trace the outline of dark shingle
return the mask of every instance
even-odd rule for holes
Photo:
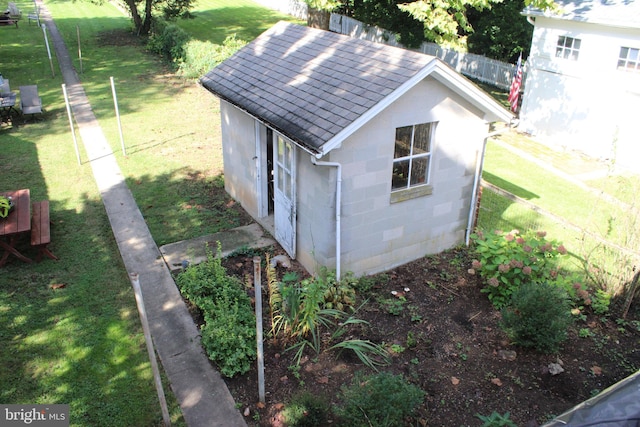
[[[320,147],[372,107],[377,104],[426,66],[434,58],[427,55],[356,39],[329,32],[282,22],[276,25],[205,75],[201,80],[202,85],[213,93],[253,115],[271,126],[277,131],[313,152],[320,152]]]

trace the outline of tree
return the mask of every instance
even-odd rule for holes
[[[398,5],[406,0],[353,0],[351,16],[356,19],[365,23],[383,28],[398,34],[400,43],[407,47],[418,47],[425,39],[422,22],[417,20],[407,12],[400,10]]]
[[[417,1],[398,5],[400,9],[409,13],[416,19],[423,23],[426,40],[432,41],[444,47],[451,48],[462,51],[466,49],[467,35],[471,33],[473,29],[467,18],[467,11],[471,9],[482,10],[490,8],[494,4],[501,2],[501,0],[417,0]],[[551,0],[525,0],[525,5],[530,5],[544,10],[555,9],[555,3]]]
[[[468,37],[467,42],[469,52],[483,55],[501,61],[515,63],[521,51],[526,59],[530,48],[533,31],[533,27],[521,13],[525,6],[524,0],[503,0],[503,2],[483,11],[469,10],[468,19],[474,30]]]
[[[135,31],[139,35],[148,35],[151,29],[151,25],[153,21],[153,12],[161,11],[164,17],[170,19],[187,14],[191,8],[192,0],[124,0],[132,19]],[[99,4],[103,0],[97,0]]]
[[[341,4],[340,0],[304,0],[308,7],[307,24],[309,27],[327,30],[329,29],[330,13],[339,7]]]

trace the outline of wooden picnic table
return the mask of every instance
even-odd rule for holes
[[[12,113],[17,113],[14,107],[15,107],[17,95],[15,92],[11,92],[7,93],[0,93],[0,120],[11,119]]]
[[[31,211],[30,192],[28,188],[19,190],[4,192],[4,195],[12,197],[14,208],[11,210],[6,218],[0,218],[0,248],[4,248],[4,253],[0,259],[0,267],[5,265],[10,255],[12,255],[25,262],[30,263],[33,261],[19,252],[15,247],[20,236],[31,231]]]

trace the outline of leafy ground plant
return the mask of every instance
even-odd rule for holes
[[[559,255],[564,255],[568,252],[563,245],[556,242],[546,240],[546,231],[528,231],[521,234],[517,229],[508,233],[504,233],[500,231],[490,232],[479,231],[471,236],[475,246],[475,253],[477,257],[472,264],[472,268],[479,273],[482,278],[486,280],[486,285],[482,290],[497,309],[501,309],[507,305],[513,292],[525,283],[556,282],[560,274],[556,259]]]
[[[219,256],[214,256],[211,250],[207,248],[207,260],[200,264],[188,267],[185,271],[178,276],[176,281],[183,295],[203,312],[205,322],[202,328],[202,344],[210,359],[216,362],[222,374],[228,377],[246,373],[256,356],[255,337],[255,317],[250,299],[244,290],[243,285],[238,278],[227,275]],[[221,246],[219,242],[217,254],[221,254]]]
[[[551,353],[557,351],[560,345],[567,337],[568,329],[572,322],[569,299],[565,291],[552,284],[528,282],[515,290],[512,296],[511,305],[502,310],[502,326],[514,343],[523,347],[530,347],[546,353]]]
[[[283,412],[283,417],[288,427],[309,427],[322,426],[326,425],[330,409],[329,405],[324,399],[309,392],[303,392],[295,395],[287,405]]]
[[[503,415],[495,411],[488,416],[485,416],[480,414],[476,414],[476,417],[480,419],[483,422],[482,427],[518,427],[510,418],[510,414],[511,413],[507,412]]]
[[[342,388],[342,398],[343,404],[337,409],[342,421],[340,425],[353,427],[368,426],[399,426],[404,425],[405,420],[422,401],[426,394],[420,388],[406,381],[402,376],[383,372],[365,377],[361,372],[355,376],[351,385]]]

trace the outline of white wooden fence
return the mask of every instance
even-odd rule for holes
[[[434,43],[425,43],[419,49],[413,49],[423,53],[435,56],[447,63],[461,73],[476,80],[493,85],[502,89],[509,90],[516,65],[499,61],[475,54],[458,52],[442,48]],[[399,47],[404,47],[398,42],[395,34],[389,31],[365,24],[357,20],[339,14],[331,13],[330,31],[358,38]]]

